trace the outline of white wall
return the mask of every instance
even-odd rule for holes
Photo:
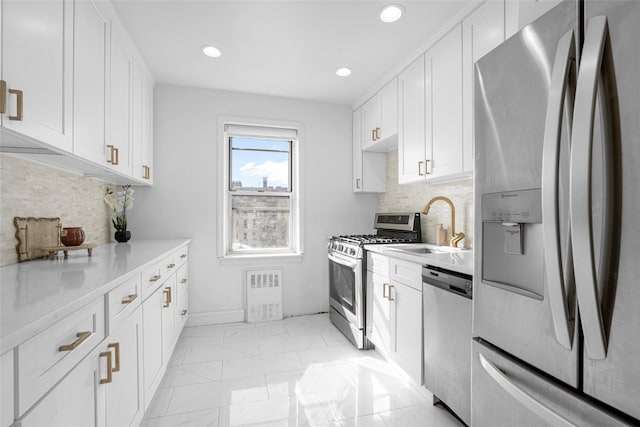
[[[164,85],[155,87],[154,136],[154,187],[137,189],[135,206],[131,212],[130,228],[134,239],[189,237],[193,240],[190,250],[189,270],[190,280],[190,311],[194,323],[234,318],[244,306],[244,271],[256,267],[283,267],[284,315],[312,313],[329,310],[328,287],[327,239],[330,235],[371,232],[376,205],[376,195],[352,194],[351,107],[248,94]],[[305,135],[303,156],[300,167],[304,182],[304,259],[297,262],[255,262],[239,265],[221,265],[216,258],[217,184],[217,144],[221,143],[217,122],[218,115],[227,115],[303,122]]]

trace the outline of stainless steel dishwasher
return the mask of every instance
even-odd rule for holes
[[[471,339],[472,317],[472,276],[425,264],[422,271],[423,282],[424,386],[434,394],[434,404],[441,401],[465,423],[470,425],[471,409]]]

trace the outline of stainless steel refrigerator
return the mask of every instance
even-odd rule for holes
[[[565,1],[478,61],[475,70],[475,252],[472,369],[472,426],[617,425],[640,425],[640,1],[583,1]]]

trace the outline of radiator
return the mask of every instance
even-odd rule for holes
[[[247,322],[257,322],[279,320],[283,319],[282,304],[282,270],[257,270],[247,271],[246,275],[247,297]]]

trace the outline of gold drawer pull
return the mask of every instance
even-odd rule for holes
[[[184,316],[188,313],[188,310],[184,309],[183,311],[182,309],[181,315]]]
[[[183,259],[187,257],[187,254],[183,254],[179,257]]]
[[[358,178],[356,180],[356,188],[358,189],[362,188],[360,186],[360,182],[361,180],[362,179]]]
[[[143,165],[143,174],[142,178],[145,179],[150,179],[150,167],[145,165]]]
[[[119,165],[119,149],[116,147],[114,147],[115,159],[116,160],[112,163],[115,165]]]
[[[165,295],[165,301],[163,307],[169,307],[172,301],[171,291],[171,287],[166,287],[163,291],[163,292]]]
[[[73,343],[65,345],[60,346],[59,349],[60,352],[69,351],[73,350],[76,348],[86,340],[92,335],[92,331],[84,331],[86,332],[81,332],[77,333],[77,338]]]
[[[161,277],[161,275],[156,275],[152,276],[149,280],[150,282],[154,282],[158,281]]]
[[[118,372],[120,369],[120,358],[119,343],[110,343],[107,348],[114,348],[115,352],[115,367],[113,367],[112,372]]]
[[[13,89],[9,89],[8,93],[13,94],[17,95],[17,114],[14,116],[9,115],[9,119],[12,120],[22,121],[23,107],[23,91],[21,90]]]
[[[108,143],[107,147],[110,151],[109,156],[109,160],[107,160],[107,163],[115,164],[114,159],[114,146],[109,144]]]
[[[138,296],[137,294],[131,294],[126,298],[122,299],[122,304],[129,304],[135,300]]]
[[[187,279],[186,278],[181,280],[181,284],[186,284],[187,283]]]
[[[112,381],[112,375],[113,371],[112,366],[111,352],[109,351],[105,351],[107,352],[102,352],[100,353],[100,357],[106,357],[107,359],[107,377],[104,379],[100,379],[100,384],[104,384],[111,383]]]
[[[379,140],[380,138],[379,133],[380,129],[378,126],[375,130],[376,140]]]
[[[4,114],[6,110],[6,92],[7,88],[6,87],[6,81],[4,80],[0,80],[0,114]]]
[[[175,265],[176,264],[172,263],[166,266],[168,267],[166,268],[170,269],[175,267]]]

